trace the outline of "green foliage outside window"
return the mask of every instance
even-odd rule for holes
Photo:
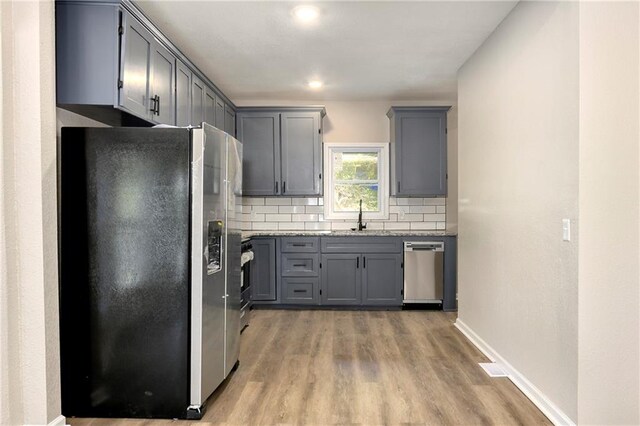
[[[334,154],[334,160],[333,168],[334,176],[334,211],[359,211],[359,201],[362,200],[362,210],[372,212],[379,211],[378,187],[378,152],[343,152]]]

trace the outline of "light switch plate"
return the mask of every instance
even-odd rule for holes
[[[571,233],[571,224],[570,219],[563,219],[562,221],[563,237],[563,241],[570,241]]]

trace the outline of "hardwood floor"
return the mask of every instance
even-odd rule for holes
[[[210,398],[204,418],[200,422],[115,419],[67,419],[72,426],[95,426],[118,425],[128,426],[199,425],[321,425],[340,424],[363,425],[463,425],[482,424],[513,425],[551,424],[546,417],[506,378],[489,378],[477,364],[487,360],[453,325],[455,314],[429,311],[254,310],[250,325],[242,335],[241,344],[240,367]]]

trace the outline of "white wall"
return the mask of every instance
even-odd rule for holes
[[[578,307],[578,235],[576,222],[578,212],[578,4],[570,2],[521,2],[460,70],[458,91],[459,163],[459,322],[472,331],[522,375],[559,409],[575,421],[577,417]],[[575,225],[572,242],[562,242],[562,218],[570,218]]]
[[[247,100],[238,101],[237,106],[295,106],[316,104],[325,106],[327,113],[323,121],[324,130],[323,141],[335,143],[382,142],[390,142],[390,122],[386,114],[391,106],[453,106],[447,115],[448,137],[448,194],[446,204],[446,227],[448,231],[456,232],[457,228],[457,197],[458,193],[457,170],[457,108],[455,100],[447,99],[440,100],[406,101],[299,101],[283,100],[279,101]]]
[[[638,2],[588,2],[580,5],[580,163],[579,334],[578,419],[580,424],[591,425],[616,424],[640,424],[640,259],[639,217],[640,213],[639,108],[640,45],[639,6]]]
[[[57,280],[57,225],[54,213],[56,209],[55,149],[54,48],[53,27],[54,23],[53,2],[16,2],[0,3],[2,47],[2,173],[0,177],[3,191],[0,215],[0,250],[2,267],[0,301],[0,363],[2,382],[0,389],[0,419],[3,424],[47,424],[60,415]]]

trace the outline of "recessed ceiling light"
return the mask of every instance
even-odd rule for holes
[[[323,85],[323,83],[321,81],[317,80],[312,80],[314,81],[309,81],[308,84],[309,88],[314,89],[320,89]]]
[[[301,5],[294,8],[292,12],[295,17],[300,21],[306,23],[311,22],[315,20],[319,17],[320,12],[318,8],[314,6],[310,5]]]

